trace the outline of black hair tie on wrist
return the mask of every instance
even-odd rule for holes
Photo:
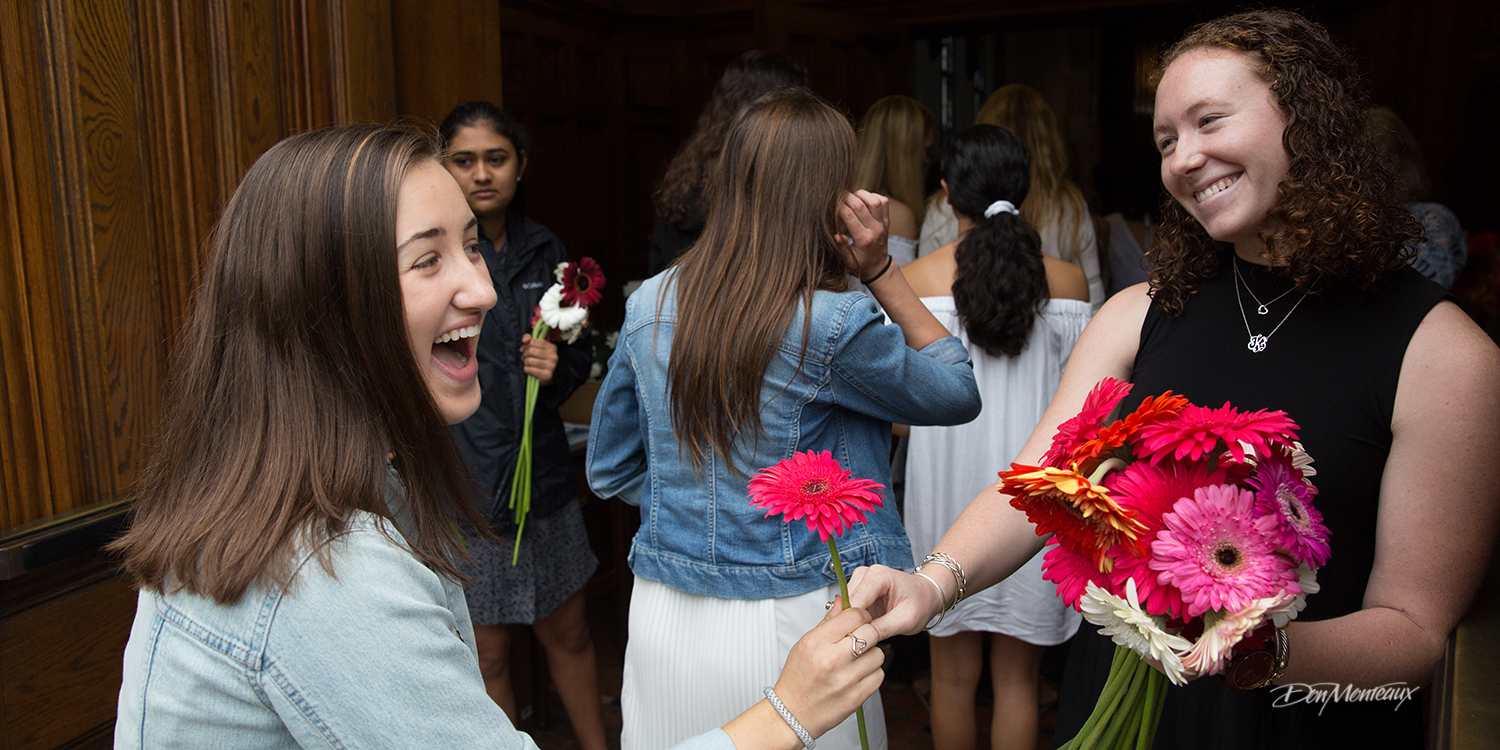
[[[881,278],[889,269],[891,267],[894,257],[888,254],[887,262],[883,268],[876,274],[867,280],[861,280],[861,283],[867,286]]]

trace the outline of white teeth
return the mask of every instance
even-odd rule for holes
[[[1227,177],[1216,182],[1194,196],[1197,202],[1201,202],[1232,185],[1240,177],[1236,174],[1235,176]]]
[[[440,336],[434,340],[435,344],[448,342],[479,335],[480,325],[474,325],[453,330]]]

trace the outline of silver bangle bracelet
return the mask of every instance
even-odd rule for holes
[[[783,704],[771,686],[767,686],[763,690],[764,695],[773,707],[796,734],[807,750],[812,750],[817,743],[808,732],[795,718]]]
[[[956,559],[946,553],[935,552],[925,557],[919,568],[929,563],[938,563],[947,569],[954,580],[957,592],[954,602],[954,606],[966,596],[967,582],[966,574]]]
[[[943,620],[950,609],[946,603],[946,596],[941,587],[934,579],[919,570],[915,570],[912,574],[920,577],[928,581],[933,585],[939,594],[940,602],[940,609],[935,621],[930,621],[924,626],[923,630],[928,631],[940,625]]]

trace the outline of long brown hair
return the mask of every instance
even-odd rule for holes
[[[1208,47],[1244,52],[1276,98],[1286,122],[1282,143],[1289,157],[1288,176],[1279,184],[1280,197],[1270,210],[1259,235],[1274,266],[1282,267],[1301,291],[1313,292],[1319,279],[1348,279],[1362,289],[1372,289],[1405,263],[1406,246],[1421,236],[1421,229],[1396,194],[1396,182],[1365,123],[1365,98],[1353,58],[1331,40],[1325,28],[1292,11],[1264,10],[1221,17],[1193,29],[1164,55],[1153,81],[1154,86],[1170,64],[1191,50]],[[1218,272],[1221,247],[1185,209],[1168,196],[1148,256],[1152,261],[1151,287],[1154,299],[1169,313],[1179,315],[1200,279]]]
[[[248,171],[214,230],[204,281],[178,351],[158,445],[139,482],[132,528],[112,546],[141,587],[161,591],[185,590],[226,603],[236,602],[252,585],[289,585],[297,542],[317,550],[320,562],[332,571],[326,541],[343,531],[356,510],[390,518],[384,497],[388,456],[404,480],[415,533],[407,540],[418,559],[446,575],[459,576],[452,558],[462,552],[454,532],[454,515],[485,528],[469,501],[469,483],[456,449],[414,360],[407,338],[396,260],[395,222],[400,185],[410,168],[438,155],[434,140],[422,133],[392,127],[350,126],[311,131],[285,139],[268,150]]]
[[[668,367],[672,420],[679,442],[699,468],[712,450],[734,466],[736,438],[760,436],[761,383],[771,358],[788,330],[798,300],[804,307],[802,346],[805,355],[813,294],[817,290],[845,290],[848,268],[837,242],[836,212],[853,176],[854,132],[846,117],[813,93],[799,87],[766,95],[744,110],[732,122],[708,187],[709,207],[704,232],[677,264],[677,318]]]
[[[689,214],[703,211],[703,192],[710,170],[718,155],[731,120],[740,109],[764,94],[789,87],[807,87],[809,73],[801,64],[783,54],[751,50],[742,54],[728,65],[714,87],[709,101],[702,112],[692,133],[671,161],[653,197],[657,213],[673,223],[680,222]]]
[[[1029,156],[1031,189],[1026,202],[1020,206],[1021,215],[1032,227],[1043,228],[1059,222],[1062,259],[1079,265],[1081,252],[1080,233],[1085,222],[1091,221],[1086,202],[1079,188],[1066,178],[1068,166],[1066,147],[1056,116],[1039,91],[1023,84],[1008,84],[992,93],[975,117],[975,124],[995,125],[1010,130],[1020,138]],[[1062,217],[1068,218],[1066,225],[1061,224]]]
[[[909,96],[891,95],[878,100],[867,110],[858,130],[853,187],[885,195],[904,204],[915,212],[922,208],[924,139],[933,130],[934,120],[927,108]]]

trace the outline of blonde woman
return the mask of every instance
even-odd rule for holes
[[[1095,312],[1104,302],[1104,291],[1097,241],[1087,205],[1080,190],[1065,177],[1068,164],[1065,145],[1055,115],[1038,90],[1021,84],[1010,84],[997,90],[989,97],[976,116],[974,123],[996,125],[1014,132],[1025,146],[1030,162],[1031,191],[1021,210],[1021,216],[1039,232],[1044,254],[1081,266],[1088,279],[1090,302]],[[917,253],[923,255],[956,239],[958,234],[957,220],[944,194],[938,193],[929,202]]]
[[[903,265],[916,259],[920,223],[917,211],[923,205],[923,170],[926,150],[933,143],[934,119],[927,108],[910,97],[896,95],[882,98],[873,104],[862,119],[858,135],[854,187],[890,197],[888,250],[897,263]]]

